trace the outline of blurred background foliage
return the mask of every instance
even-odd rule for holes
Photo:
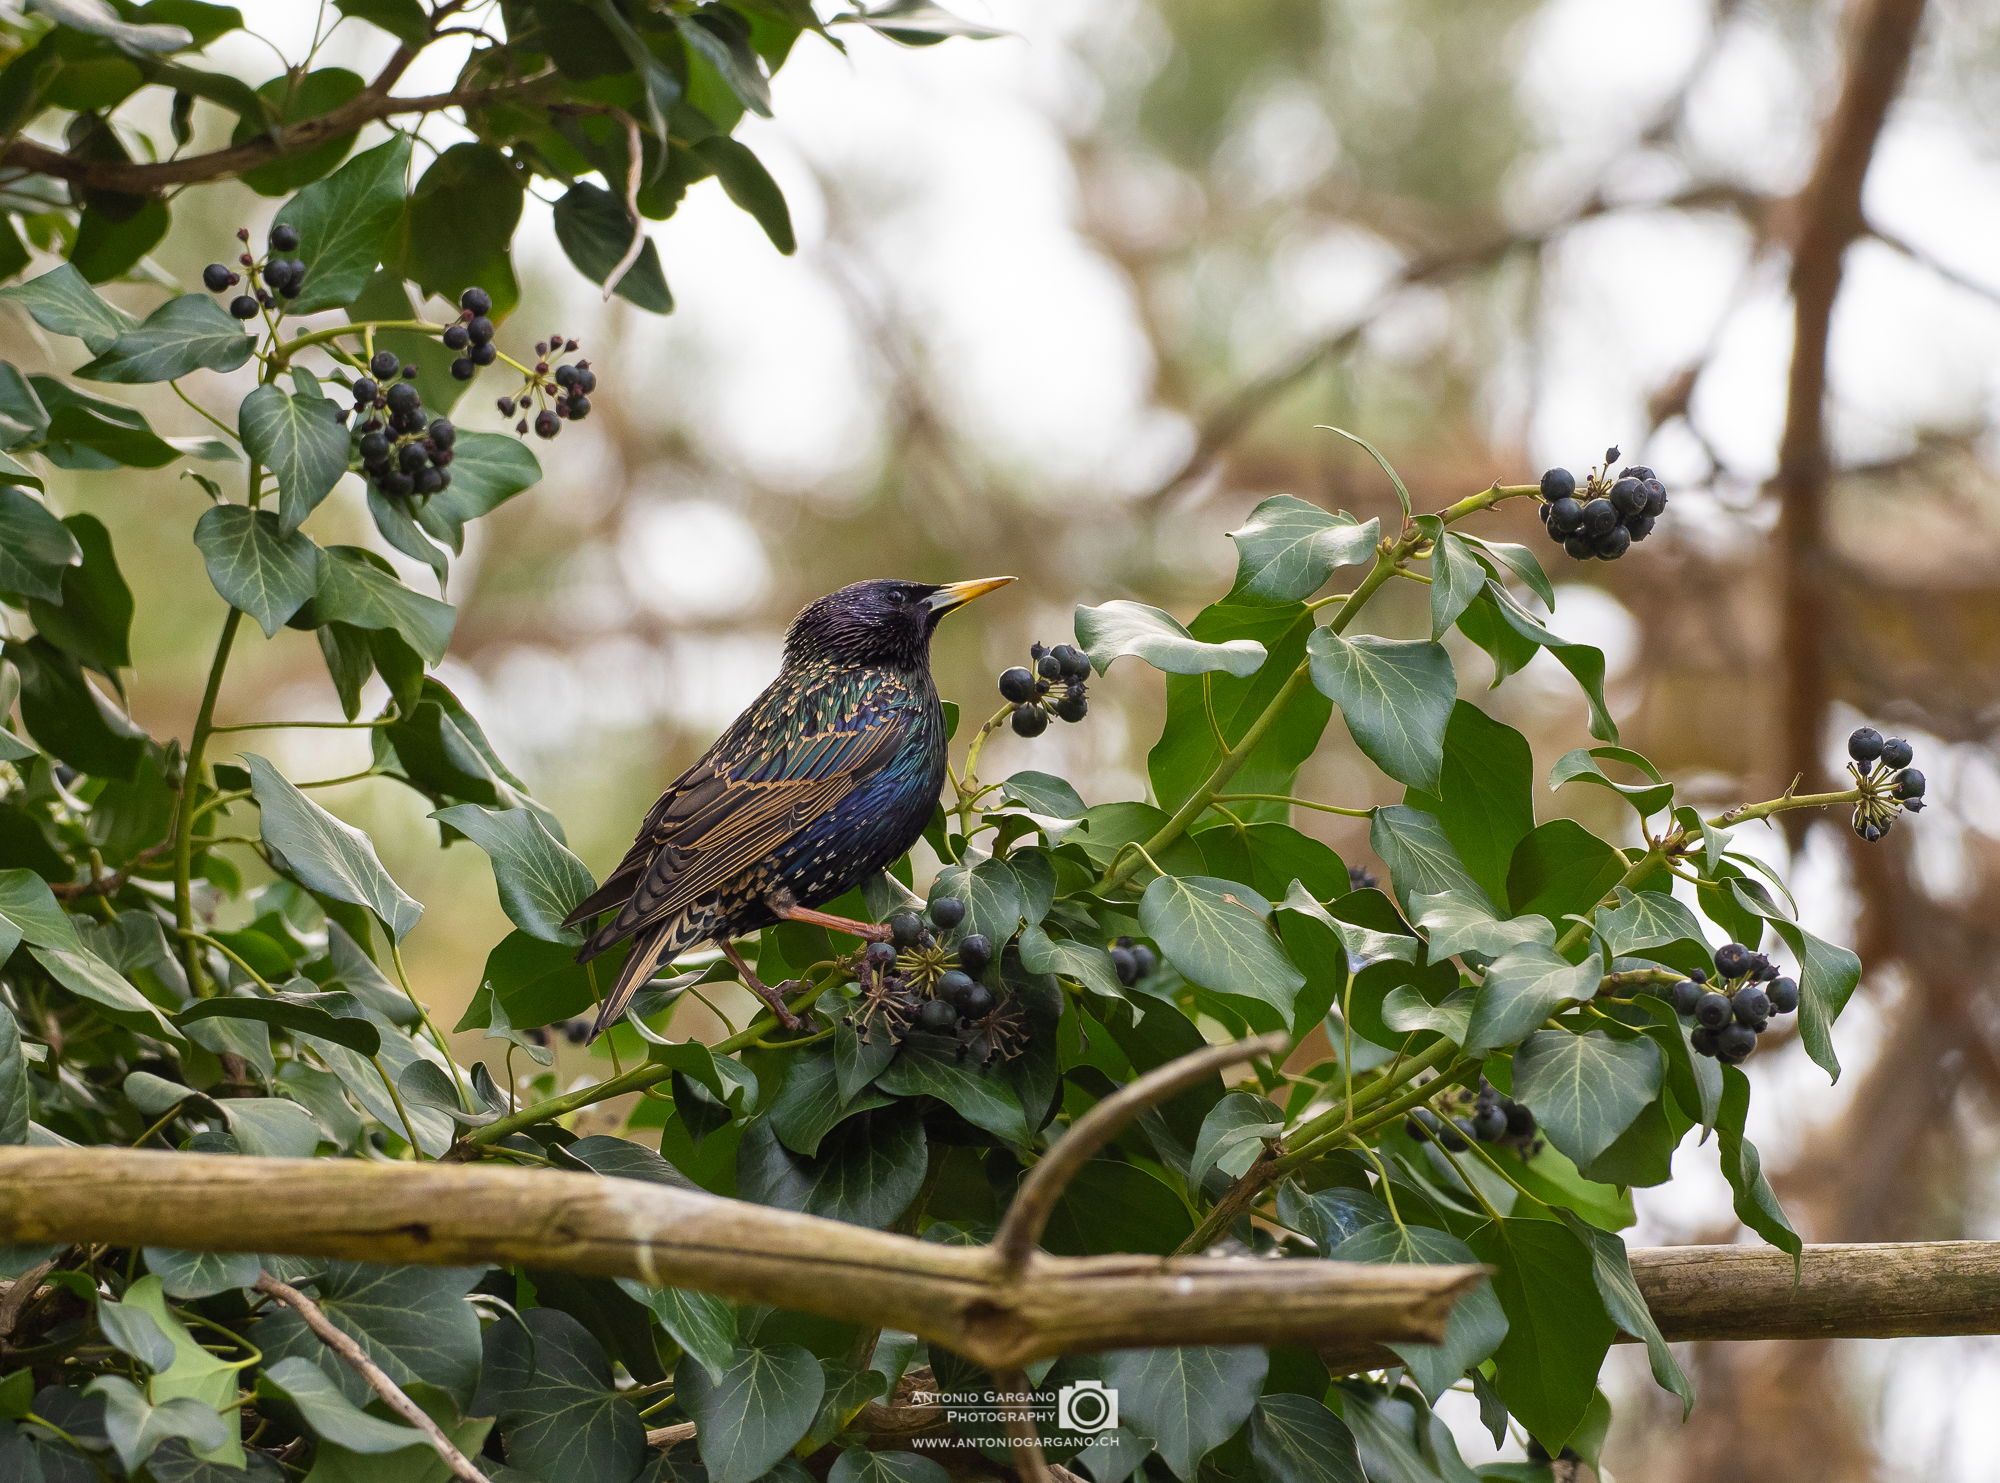
[[[512,266],[523,292],[587,345],[603,380],[595,415],[546,452],[547,481],[478,527],[451,584],[462,615],[444,674],[597,869],[614,859],[646,804],[768,678],[790,613],[846,580],[1017,572],[1024,581],[939,637],[943,692],[976,708],[1030,640],[1066,638],[1072,605],[1127,593],[1183,613],[1228,574],[1227,529],[1272,491],[1381,514],[1392,501],[1373,465],[1314,423],[1366,428],[1428,505],[1621,444],[1675,488],[1675,510],[1638,560],[1566,569],[1568,627],[1607,649],[1626,739],[1718,808],[1827,768],[1859,717],[1912,736],[1930,768],[1934,810],[1863,858],[1838,819],[1763,840],[1795,881],[1808,926],[1857,947],[1869,971],[1841,1033],[1847,1076],[1827,1090],[1792,1046],[1756,1057],[1753,1129],[1782,1198],[1811,1241],[2000,1236],[1994,1104],[2000,1097],[2000,774],[1994,748],[2000,678],[2000,291],[2000,12],[1989,5],[1720,0],[1409,0],[992,0],[958,9],[1012,33],[979,47],[800,46],[779,80],[777,117],[739,128],[786,192],[799,246],[788,259],[708,181],[655,234],[678,308],[668,319],[599,296],[567,266],[545,206],[529,199]],[[1687,1429],[1628,1353],[1609,1463],[1622,1480],[1984,1479],[2000,1449],[1994,1339],[1719,1346],[1695,1356],[1705,1403]],[[1922,11],[1917,47],[1874,152],[1826,346],[1825,469],[1781,465],[1797,330],[1791,301],[1824,131],[1887,11]],[[152,731],[183,732],[197,702],[215,606],[184,528],[202,493],[171,472],[68,480],[64,507],[118,515],[122,567],[154,621],[134,634],[133,714]],[[398,878],[434,908],[409,946],[423,996],[455,1011],[505,924],[474,851],[436,852],[415,794],[353,788],[327,800],[374,833]],[[992,765],[1064,772],[1091,802],[1139,785],[1158,690],[1137,672],[1105,680],[1089,726],[994,742]],[[219,718],[337,715],[311,636],[289,631],[240,655]],[[226,183],[184,191],[178,227],[138,272],[184,288],[273,202]],[[1736,1239],[1725,1184],[1696,1159],[1687,1177],[1640,1195],[1636,1243]],[[1582,738],[1581,704],[1545,656],[1497,705],[1546,764]],[[1366,770],[1332,733],[1298,791],[1360,807]],[[286,733],[280,761],[296,776],[351,771],[364,740]],[[320,37],[319,62],[370,75],[394,42],[349,22]],[[290,57],[309,47],[322,9],[308,0],[262,0],[257,22]],[[23,314],[0,314],[0,359],[68,367]],[[1547,800],[1611,836],[1628,827],[1610,795]],[[272,60],[239,35],[211,49],[214,64],[262,78]],[[1365,825],[1315,816],[1301,825],[1365,862]],[[163,389],[144,406],[162,431],[201,431]],[[324,538],[373,543],[357,498],[343,509]],[[449,88],[456,63],[442,47],[404,89]],[[440,152],[469,136],[434,116],[419,137]],[[592,1079],[584,1051],[559,1047],[558,1071]],[[516,351],[551,325],[513,324],[500,337]],[[152,531],[128,518],[135,502],[172,510]],[[504,27],[499,7],[471,7],[467,24]],[[1422,593],[1393,597],[1419,631]]]

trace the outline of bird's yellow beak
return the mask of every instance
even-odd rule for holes
[[[1016,580],[1012,575],[969,580],[942,586],[926,600],[934,613],[941,615]]]

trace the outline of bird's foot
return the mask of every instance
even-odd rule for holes
[[[747,962],[729,941],[723,939],[718,942],[724,954],[735,968],[741,980],[766,1003],[781,1026],[790,1032],[803,1028],[804,1022],[786,1006],[784,992],[797,990],[800,986],[799,980],[788,980],[775,988],[762,982]]]
[[[891,930],[887,925],[864,922],[799,906],[773,903],[772,910],[780,919],[821,927],[856,937],[868,942],[885,942],[891,939]]]

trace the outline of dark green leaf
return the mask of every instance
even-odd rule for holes
[[[805,1434],[815,1415],[825,1388],[825,1374],[812,1352],[795,1345],[740,1348],[720,1377],[712,1378],[698,1367],[681,1380],[678,1398],[697,1425],[696,1439],[711,1483],[752,1483],[780,1461]]]
[[[62,600],[65,572],[82,565],[83,553],[72,531],[38,499],[16,488],[0,487],[0,591],[54,602]]]
[[[1475,1000],[1464,1048],[1476,1056],[1521,1040],[1566,1001],[1582,1002],[1594,996],[1602,971],[1595,956],[1573,965],[1545,944],[1530,942],[1510,948],[1489,966]],[[1580,1154],[1551,1128],[1551,1140],[1581,1162],[1590,1156]],[[1533,1064],[1525,1047],[1517,1065],[1517,1093],[1525,1098],[1518,1079],[1527,1075],[1524,1064]]]
[[[1592,1402],[1600,1369],[1615,1331],[1594,1283],[1590,1254],[1571,1230],[1553,1220],[1509,1219],[1484,1225],[1470,1237],[1473,1250],[1496,1268],[1492,1283],[1508,1321],[1508,1331],[1497,1352],[1497,1389],[1511,1411],[1537,1440],[1554,1453],[1568,1443]]]
[[[733,11],[696,11],[691,17],[678,18],[679,30],[692,55],[709,63],[741,105],[764,117],[771,117],[770,87],[761,62],[749,42],[748,26]]]
[[[413,49],[420,49],[427,43],[430,33],[429,17],[417,0],[336,0],[336,8],[344,15],[372,23]]]
[[[993,944],[1004,944],[1020,929],[1025,913],[1020,879],[1005,859],[987,858],[968,868],[962,865],[945,867],[936,878],[932,896],[949,896],[962,900],[967,908],[964,931],[986,935]]]
[[[30,736],[52,755],[82,771],[98,777],[128,779],[135,776],[146,754],[146,734],[87,680],[74,658],[40,638],[6,646],[5,654],[20,672],[20,716]]]
[[[93,355],[103,354],[133,324],[130,317],[98,296],[75,266],[65,263],[31,280],[0,289],[0,297],[17,300],[42,327],[54,333],[81,339]]]
[[[899,1451],[872,1451],[865,1447],[850,1447],[843,1450],[828,1473],[828,1483],[950,1483],[951,1475],[936,1461],[911,1452]]]
[[[1441,640],[1480,592],[1485,580],[1485,569],[1473,553],[1474,549],[1467,539],[1455,532],[1445,531],[1437,540],[1433,557],[1431,598],[1432,640]]]
[[[1006,31],[961,18],[929,0],[888,0],[888,3],[835,15],[828,24],[850,23],[865,25],[906,46],[932,45],[948,38],[991,39],[1009,35]]]
[[[573,1316],[551,1307],[537,1307],[524,1314],[525,1333],[517,1324],[497,1323],[489,1335],[479,1407],[497,1410],[509,1464],[537,1478],[627,1482],[645,1458],[644,1426],[632,1404],[615,1391],[609,1360],[597,1340]]]
[[[1029,1116],[1016,1092],[997,1067],[985,1067],[972,1058],[961,1060],[955,1049],[912,1040],[876,1080],[876,1089],[898,1097],[929,1095],[945,1103],[972,1124],[994,1134],[1024,1153],[1032,1146],[1037,1119]]]
[[[1568,916],[1586,913],[1602,899],[1626,872],[1627,862],[1617,851],[1573,821],[1560,818],[1539,826],[1516,846],[1507,874],[1507,898],[1517,913],[1534,913],[1557,923]]]
[[[1293,602],[1317,593],[1336,568],[1371,560],[1380,535],[1379,519],[1360,523],[1344,511],[1331,512],[1288,495],[1276,495],[1259,502],[1246,525],[1229,533],[1237,545],[1238,569],[1232,596],[1267,602]]]
[[[259,1389],[277,1393],[292,1403],[315,1435],[352,1451],[373,1455],[429,1445],[423,1433],[407,1425],[385,1421],[361,1410],[311,1360],[293,1355],[264,1366],[259,1379]]]
[[[347,307],[363,290],[394,235],[408,190],[403,178],[410,162],[410,135],[398,134],[386,143],[356,155],[324,180],[316,180],[278,209],[278,222],[298,229],[298,259],[306,265],[306,285],[291,307],[295,315]]]
[[[273,385],[263,385],[249,394],[239,412],[239,431],[248,455],[272,471],[280,488],[280,534],[289,535],[297,529],[348,470],[348,431],[335,421],[336,405],[324,396],[293,396]]]
[[[1149,884],[1140,902],[1140,918],[1145,931],[1184,977],[1214,992],[1270,1006],[1288,1026],[1295,997],[1305,983],[1305,976],[1291,963],[1270,924],[1272,904],[1248,888],[1234,882],[1199,876],[1160,876]]]
[[[123,332],[113,344],[75,372],[80,378],[110,383],[139,384],[173,380],[199,369],[228,372],[247,362],[255,344],[240,322],[225,312],[213,296],[205,293],[184,295],[167,301],[142,323]]]
[[[414,187],[404,216],[400,252],[402,272],[426,291],[456,301],[463,289],[476,284],[492,295],[496,315],[511,310],[519,295],[509,248],[523,208],[524,178],[495,146],[481,142],[464,142],[452,145],[434,160]]]
[[[1232,1179],[1240,1177],[1256,1159],[1268,1141],[1277,1138],[1284,1130],[1284,1113],[1271,1102],[1256,1093],[1231,1091],[1215,1103],[1204,1119],[1187,1173],[1189,1187],[1197,1189],[1210,1169],[1218,1169]]]
[[[1775,916],[1768,919],[1776,933],[1792,950],[1799,962],[1800,1005],[1798,1010],[1800,1038],[1811,1058],[1836,1081],[1841,1067],[1831,1041],[1831,1028],[1858,984],[1861,966],[1858,957],[1846,949],[1823,940],[1794,923]]]
[[[259,1258],[253,1254],[192,1252],[147,1246],[143,1251],[147,1269],[160,1279],[163,1290],[168,1296],[184,1300],[193,1300],[254,1286],[259,1274]]]
[[[184,457],[182,449],[154,434],[138,411],[91,396],[48,377],[30,377],[32,388],[49,413],[49,421],[42,452],[56,467],[74,470],[110,470],[125,466],[147,468],[160,467]]]
[[[357,628],[395,632],[430,664],[442,661],[456,617],[452,606],[412,591],[377,564],[361,547],[335,546],[324,549],[319,584],[309,610],[315,623],[341,622]]]
[[[1443,1340],[1437,1344],[1398,1343],[1390,1346],[1403,1358],[1420,1390],[1432,1402],[1461,1378],[1466,1371],[1489,1357],[1505,1338],[1509,1324],[1491,1287],[1484,1284],[1453,1303]],[[1362,1229],[1325,1253],[1332,1260],[1433,1265],[1475,1264],[1480,1260],[1463,1241],[1434,1228],[1385,1222]]]
[[[1366,1483],[1351,1431],[1321,1401],[1309,1396],[1279,1393],[1259,1398],[1250,1417],[1250,1448],[1262,1478],[1270,1483]]]
[[[448,488],[429,497],[420,510],[422,526],[456,551],[462,549],[464,525],[494,510],[516,494],[534,485],[541,477],[541,469],[532,451],[518,438],[503,434],[460,432],[453,449],[452,482]]]
[[[1514,1096],[1529,1106],[1549,1141],[1579,1164],[1588,1164],[1620,1135],[1660,1092],[1664,1071],[1660,1049],[1648,1039],[1617,1040],[1598,1030],[1576,1035],[1564,1030],[1543,1030],[1529,1036],[1514,1059]]]
[[[120,1375],[101,1374],[84,1386],[85,1393],[104,1401],[103,1426],[114,1452],[127,1469],[134,1469],[151,1456],[155,1449],[169,1438],[184,1438],[209,1451],[228,1446],[234,1439],[234,1428],[214,1409],[185,1396],[163,1401],[157,1406],[151,1403],[137,1385]]]
[[[1615,1233],[1599,1229],[1563,1208],[1555,1212],[1591,1253],[1593,1279],[1608,1316],[1624,1332],[1645,1342],[1652,1372],[1658,1384],[1683,1400],[1683,1421],[1692,1413],[1696,1392],[1658,1328],[1632,1273],[1624,1241]]]
[[[255,619],[269,638],[316,593],[322,557],[319,548],[300,531],[286,532],[277,513],[235,505],[215,505],[199,518],[193,534],[214,587],[226,600]]]
[[[846,1120],[822,1143],[819,1156],[807,1159],[786,1149],[764,1119],[754,1119],[745,1130],[738,1156],[738,1194],[748,1200],[878,1228],[885,1227],[903,1212],[922,1184],[927,1162],[922,1124],[913,1105],[878,1109]]]
[[[1616,792],[1630,803],[1642,819],[1671,805],[1674,789],[1672,784],[1665,781],[1655,766],[1640,753],[1619,746],[1601,746],[1594,748],[1579,748],[1564,755],[1551,770],[1550,787],[1557,788],[1570,781],[1580,781],[1594,784]],[[1602,769],[1602,762],[1615,762],[1638,771],[1648,779],[1645,784],[1619,783]]]
[[[130,665],[129,635],[134,606],[132,594],[118,567],[107,529],[95,516],[74,514],[63,521],[83,555],[82,565],[63,569],[60,604],[31,599],[28,609],[41,635],[80,661],[117,682],[118,671]]]
[[[26,1057],[23,1051],[19,1026],[12,1013],[4,1004],[0,1004],[0,1145],[18,1145],[27,1142],[28,1126],[32,1115]]]
[[[718,133],[696,143],[694,152],[713,169],[729,198],[758,222],[774,246],[783,254],[792,254],[797,245],[788,208],[777,184],[754,154],[736,139]]]
[[[29,380],[13,365],[0,361],[0,447],[11,449],[25,443],[39,441],[48,427],[49,415]]]
[[[517,927],[547,941],[573,944],[583,940],[581,930],[561,926],[566,914],[595,887],[593,878],[582,862],[551,835],[534,812],[526,809],[489,810],[471,803],[433,812],[431,816],[463,834],[488,854],[492,863],[502,907]]]
[[[356,73],[344,67],[321,67],[307,72],[283,71],[256,89],[268,115],[275,116],[276,130],[334,113],[364,91],[366,84]],[[243,171],[241,180],[262,196],[276,196],[320,180],[339,165],[353,145],[357,134],[351,131],[334,136],[300,151],[283,153],[271,160]],[[232,142],[242,146],[271,126],[260,119],[242,118],[233,133]]]
[[[133,215],[118,220],[102,209],[86,209],[80,220],[74,245],[70,251],[70,261],[89,282],[98,283],[122,277],[163,239],[171,220],[165,201],[147,198]]]
[[[1104,1355],[1105,1384],[1118,1391],[1121,1421],[1152,1437],[1163,1459],[1177,1476],[1192,1483],[1201,1459],[1234,1434],[1250,1415],[1268,1368],[1268,1355],[1255,1347],[1190,1348],[1115,1350]]]
[[[1266,661],[1265,645],[1252,640],[1232,640],[1221,643],[1205,643],[1194,639],[1179,622],[1160,609],[1125,600],[1116,600],[1095,607],[1081,606],[1075,612],[1076,639],[1101,674],[1118,658],[1130,654],[1167,673],[1194,674],[1220,670],[1240,677],[1253,673]]]
[[[1705,953],[1707,947],[1700,924],[1685,905],[1664,891],[1617,889],[1617,907],[1597,918],[1597,926],[1613,956],[1624,956],[1687,941]]]
[[[480,1326],[477,1310],[464,1300],[484,1269],[393,1267],[330,1261],[317,1283],[317,1300],[329,1319],[352,1338],[397,1384],[421,1383],[441,1389],[463,1408],[469,1403],[480,1372]],[[321,1342],[289,1308],[260,1319],[249,1335],[269,1361],[296,1355],[318,1367],[350,1402],[364,1405],[372,1395],[365,1382]]]
[[[558,241],[574,265],[594,283],[603,284],[624,256],[637,226],[617,197],[590,182],[579,182],[557,201],[552,215]],[[648,239],[629,268],[621,276],[613,292],[642,308],[662,314],[672,311],[673,301],[662,271],[656,244]]]
[[[783,1084],[768,1110],[771,1127],[789,1150],[810,1157],[818,1154],[824,1137],[846,1117],[887,1104],[891,1098],[864,1090],[851,1095],[842,1094],[839,1084],[834,1047],[822,1045],[793,1056]]]
[[[1529,744],[1519,732],[1461,700],[1453,706],[1444,741],[1444,753],[1435,811],[1464,865],[1495,903],[1506,903],[1509,865],[1522,839],[1534,829],[1533,764]]]
[[[242,755],[250,770],[256,800],[261,812],[261,836],[309,889],[370,910],[399,941],[419,919],[424,908],[399,888],[383,867],[367,835],[331,815],[294,786],[264,757],[247,753]]]
[[[1738,1067],[1722,1067],[1723,1092],[1716,1123],[1721,1166],[1733,1192],[1733,1207],[1740,1221],[1763,1238],[1798,1259],[1803,1246],[1761,1170],[1761,1155],[1743,1133],[1749,1109],[1750,1083]]]
[[[1446,731],[1457,695],[1453,665],[1443,645],[1429,642],[1388,640],[1366,635],[1350,640],[1324,626],[1315,630],[1308,643],[1314,684],[1335,703],[1360,750],[1392,777],[1414,787],[1436,789],[1439,779]]]
[[[1618,729],[1603,700],[1604,654],[1593,646],[1566,641],[1550,631],[1516,602],[1497,582],[1488,581],[1481,600],[1515,637],[1547,650],[1573,675],[1584,692],[1590,711],[1590,733],[1602,741],[1617,742]]]
[[[337,1016],[322,1006],[291,997],[217,997],[198,1000],[175,1017],[175,1022],[184,1025],[215,1017],[250,1020],[344,1045],[362,1055],[373,1056],[380,1050],[381,1033],[372,1022],[362,1017]]]
[[[1370,830],[1370,844],[1391,872],[1388,885],[1407,914],[1416,895],[1451,894],[1490,908],[1483,891],[1464,866],[1437,816],[1405,805],[1395,805],[1376,809]]]

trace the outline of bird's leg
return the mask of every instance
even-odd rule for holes
[[[764,984],[726,937],[717,939],[722,951],[735,968],[743,982],[761,997],[770,1008],[782,1027],[788,1030],[796,1030],[802,1027],[803,1022],[789,1010],[785,1003],[781,990]]]
[[[869,942],[887,941],[891,939],[891,930],[887,925],[863,922],[799,906],[773,901],[769,907],[780,919],[821,927],[856,937]]]

